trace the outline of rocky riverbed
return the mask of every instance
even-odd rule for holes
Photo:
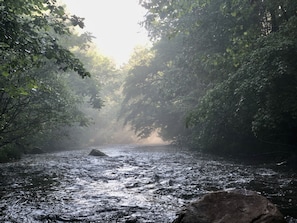
[[[277,205],[289,223],[297,223],[297,181],[295,173],[281,172],[263,165],[252,166],[224,160],[224,159],[186,150],[181,150],[172,146],[115,145],[97,148],[108,155],[103,157],[88,156],[92,148],[81,150],[47,154],[31,155],[26,156],[19,162],[4,164],[0,164],[0,222],[21,222],[112,222],[141,223],[172,222],[176,217],[176,213],[182,206],[207,193],[214,191],[233,188],[254,190],[259,192]]]

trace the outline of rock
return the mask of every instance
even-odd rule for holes
[[[137,218],[131,218],[129,219],[128,219],[124,222],[127,223],[137,223],[138,222]]]
[[[41,148],[36,147],[29,149],[27,152],[27,154],[41,154],[45,153]]]
[[[230,191],[221,191],[215,192],[205,195],[200,199],[189,204],[184,210],[180,212],[178,218],[173,221],[173,223],[286,223],[286,222],[283,216],[274,204],[272,204],[269,200],[253,191],[241,190],[232,190]]]
[[[94,156],[108,156],[106,154],[96,149],[92,149],[92,150],[89,154],[89,155]]]

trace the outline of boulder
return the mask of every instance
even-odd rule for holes
[[[89,155],[94,156],[108,156],[106,154],[96,149],[92,149],[90,153],[89,154]]]
[[[27,150],[27,154],[41,154],[45,153],[42,149],[38,147],[35,147]]]
[[[205,195],[201,198],[191,203],[182,210],[178,215],[177,219],[174,220],[173,223],[286,223],[285,219],[275,205],[271,203],[268,199],[260,195],[253,191],[241,190],[232,190],[230,191],[221,191],[215,192]]]

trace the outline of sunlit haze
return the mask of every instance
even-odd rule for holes
[[[63,0],[63,1],[70,13],[85,18],[85,26],[84,30],[89,32],[97,38],[93,40],[97,45],[101,53],[111,58],[119,65],[127,62],[135,46],[140,45],[144,45],[149,43],[145,29],[138,23],[143,20],[143,17],[146,11],[138,4],[139,0]]]

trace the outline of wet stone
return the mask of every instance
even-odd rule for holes
[[[136,217],[132,217],[128,219],[124,222],[127,223],[138,223],[139,222]]]
[[[91,156],[107,156],[107,155],[99,150],[95,149],[92,149],[90,153],[88,154]]]
[[[277,207],[264,197],[253,191],[241,190],[232,190],[230,191],[220,191],[211,193],[204,196],[200,199],[189,204],[184,210],[180,212],[178,218],[172,223],[211,223],[215,222],[228,223],[284,223],[286,222],[283,216],[277,208]]]
[[[33,148],[28,150],[27,153],[28,154],[42,154],[46,152],[40,148],[36,147]]]

